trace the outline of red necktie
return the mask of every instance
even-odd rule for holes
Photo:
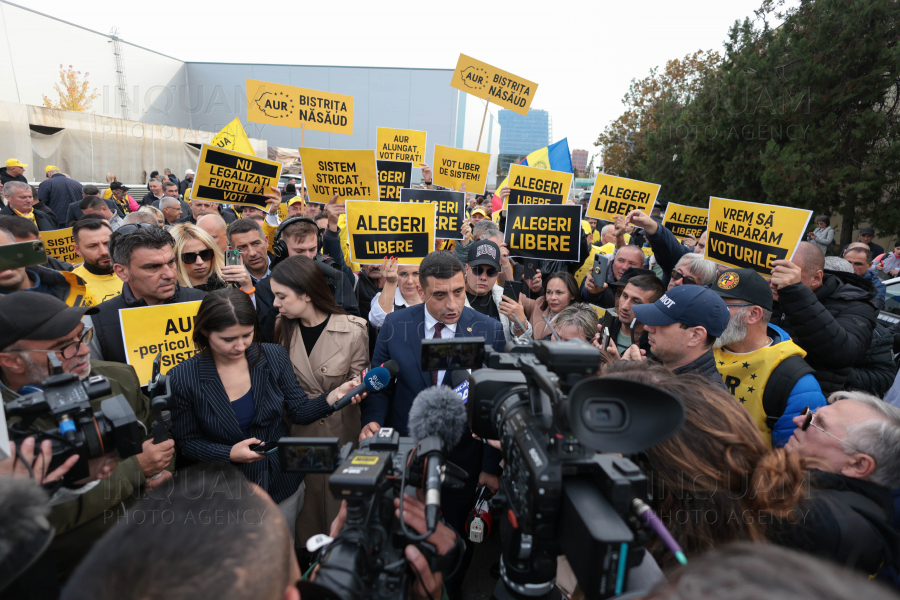
[[[440,322],[436,322],[434,329],[434,334],[432,339],[441,339],[441,333],[445,325]],[[431,377],[433,386],[438,386],[438,371],[431,371]]]

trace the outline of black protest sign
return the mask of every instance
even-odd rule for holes
[[[435,237],[443,239],[449,239],[462,240],[460,229],[466,217],[465,210],[465,194],[461,192],[426,189],[401,189],[400,194],[400,202],[423,203],[428,203],[436,205],[436,226]]]
[[[507,210],[506,226],[504,240],[510,251],[510,256],[543,260],[568,261],[580,262],[581,205],[544,205],[510,204]]]
[[[412,163],[396,161],[376,160],[379,185],[380,200],[385,201],[398,201],[400,198],[400,190],[403,188],[409,188],[411,184],[412,172]]]
[[[222,148],[215,147],[203,144],[190,198],[252,206],[266,210],[267,206],[264,194],[271,192],[271,187],[277,185],[281,171],[281,163],[264,159]]]

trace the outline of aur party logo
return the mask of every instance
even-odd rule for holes
[[[460,73],[464,85],[470,89],[479,90],[483,89],[487,83],[487,71],[473,66],[469,66]]]
[[[294,113],[294,103],[292,98],[288,95],[281,92],[263,92],[255,101],[259,109],[267,116],[273,118],[288,118]]]
[[[734,272],[727,272],[722,275],[718,280],[717,285],[720,289],[727,290],[732,290],[738,285],[740,278],[738,274]]]

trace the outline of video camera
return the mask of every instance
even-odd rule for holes
[[[684,408],[679,400],[661,389],[627,380],[593,377],[599,362],[599,351],[582,340],[562,342],[535,341],[530,349],[520,344],[506,353],[487,352],[487,368],[473,371],[469,379],[468,409],[474,434],[486,439],[500,439],[506,465],[493,506],[508,510],[509,519],[502,524],[501,578],[494,593],[494,598],[523,600],[553,597],[558,555],[565,554],[588,600],[606,599],[624,591],[629,569],[641,563],[648,535],[641,518],[659,532],[658,521],[644,502],[649,496],[648,481],[635,464],[616,453],[633,454],[659,443],[674,433],[684,421]]]
[[[142,451],[142,438],[135,413],[121,394],[102,401],[100,411],[94,412],[89,401],[111,395],[110,381],[103,376],[92,376],[81,382],[75,374],[63,373],[61,363],[54,355],[49,354],[53,374],[42,383],[43,390],[22,396],[4,405],[10,439],[19,444],[30,435],[36,437],[36,446],[46,439],[52,440],[51,471],[63,463],[74,453],[83,458],[62,478],[65,485],[89,477],[88,460],[115,450],[120,458],[127,458]],[[49,416],[59,425],[55,428],[42,431],[33,427],[34,421],[41,416]]]
[[[282,469],[289,472],[330,473],[329,487],[334,497],[347,500],[347,517],[345,525],[333,540],[325,536],[312,537],[306,547],[313,553],[324,545],[315,582],[303,582],[298,586],[303,597],[312,600],[319,598],[348,600],[405,598],[410,582],[411,571],[404,554],[406,545],[415,544],[428,560],[433,572],[443,571],[445,578],[457,570],[464,553],[463,541],[457,537],[457,549],[445,555],[438,555],[434,546],[424,540],[436,530],[439,493],[435,505],[434,490],[443,486],[455,489],[463,488],[466,472],[444,459],[447,453],[444,442],[437,434],[417,441],[410,437],[402,437],[393,428],[383,428],[374,435],[361,441],[357,450],[351,452],[352,442],[338,452],[338,439],[306,438],[283,438],[279,440],[279,457]],[[430,529],[419,536],[395,517],[394,498],[401,498],[406,485],[426,489],[426,518]]]

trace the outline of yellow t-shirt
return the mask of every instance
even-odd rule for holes
[[[98,304],[122,294],[123,281],[114,273],[107,275],[95,275],[86,270],[83,264],[73,269],[73,272],[84,280],[93,302]]]

